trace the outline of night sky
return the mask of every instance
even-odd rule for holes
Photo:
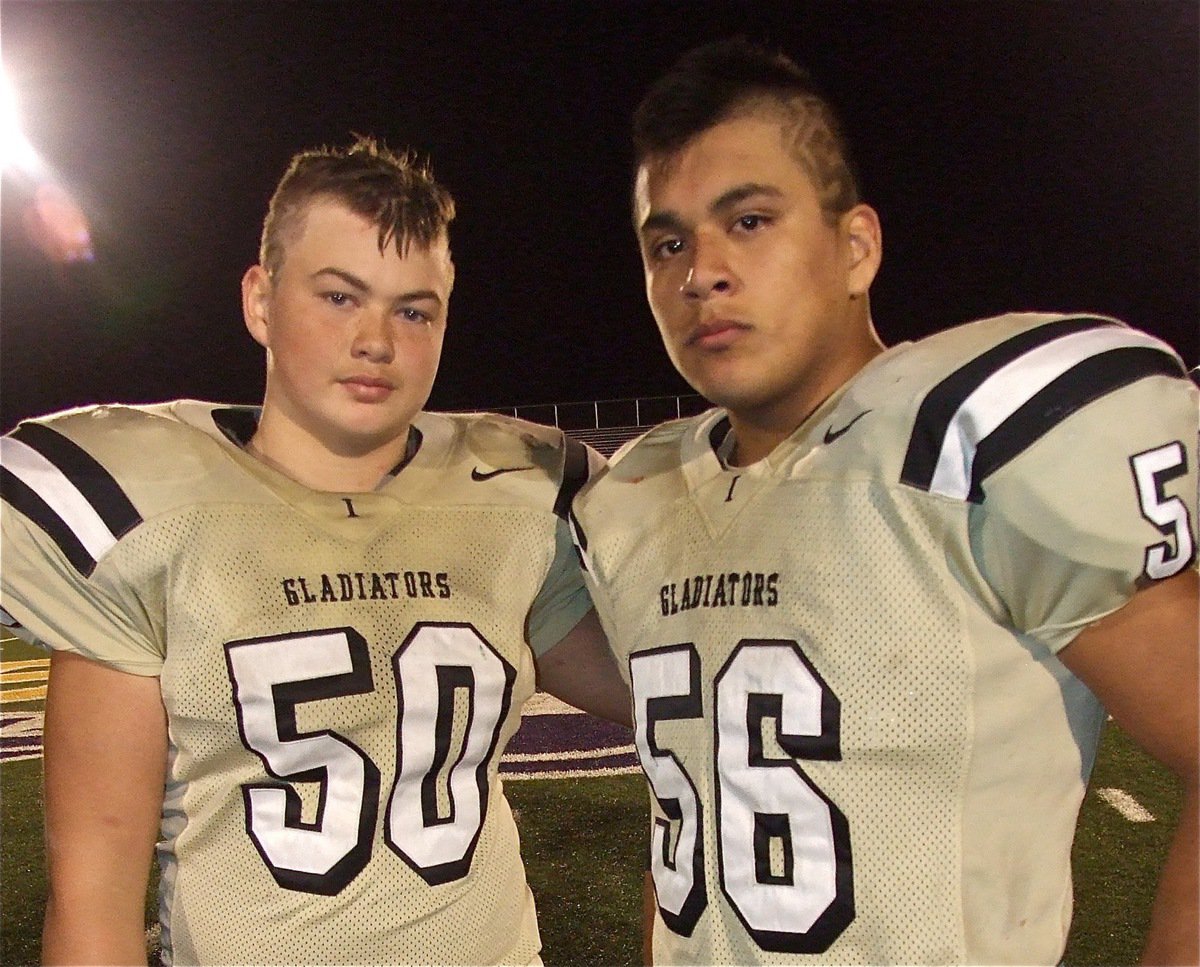
[[[7,173],[0,194],[0,429],[26,416],[94,401],[146,402],[181,397],[257,403],[262,391],[262,353],[242,328],[238,285],[254,258],[265,203],[293,151],[362,133],[426,154],[459,203],[452,244],[458,269],[445,352],[431,408],[459,408],[671,394],[687,391],[665,357],[645,301],[629,215],[628,118],[642,91],[679,53],[698,43],[736,33],[779,47],[812,69],[846,117],[868,200],[882,213],[885,263],[872,293],[876,324],[888,343],[919,336],[975,317],[1012,309],[1083,310],[1115,314],[1172,342],[1191,366],[1200,361],[1200,94],[1197,3],[1183,2],[798,3],[465,0],[411,3],[7,2],[0,6],[0,42],[6,71],[18,92],[27,136],[78,199],[92,222],[95,262],[55,266],[28,240],[22,216],[30,185]]]

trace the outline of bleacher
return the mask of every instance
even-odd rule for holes
[[[618,450],[620,446],[644,432],[648,428],[634,425],[628,426],[576,429],[564,431],[567,435],[590,445],[606,457],[610,456]]]
[[[535,404],[489,408],[489,412],[502,413],[530,421],[558,427],[571,436],[592,446],[605,456],[610,456],[624,443],[660,423],[701,412],[709,406],[708,402],[698,395],[627,398],[585,402]]]

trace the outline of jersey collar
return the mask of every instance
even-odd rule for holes
[[[256,431],[261,414],[261,407],[243,406],[216,407],[212,412],[213,422],[225,437],[241,449],[245,449]],[[414,423],[409,426],[405,451],[401,459],[384,477],[380,486],[395,478],[413,459],[420,449],[423,441],[423,434]]]

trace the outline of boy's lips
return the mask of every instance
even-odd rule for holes
[[[387,398],[396,389],[390,381],[383,378],[364,376],[353,376],[340,380],[341,384],[346,387],[352,397],[361,402],[378,402]]]
[[[750,330],[749,326],[736,320],[728,319],[718,319],[703,323],[696,327],[687,339],[687,346],[695,346],[702,349],[719,349],[724,348],[736,340],[742,333]]]

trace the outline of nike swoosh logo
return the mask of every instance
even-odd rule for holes
[[[535,469],[531,466],[522,466],[518,467],[511,467],[501,468],[489,471],[480,471],[478,467],[473,468],[471,472],[471,479],[475,481],[484,481],[502,474]]]
[[[826,431],[824,437],[824,443],[829,444],[835,441],[846,433],[863,417],[873,411],[869,409],[860,413],[839,429],[835,430],[830,426]]]

